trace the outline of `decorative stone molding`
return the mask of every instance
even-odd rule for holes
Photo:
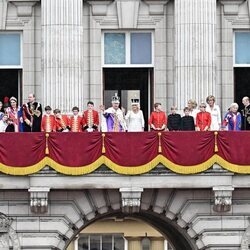
[[[138,17],[139,11],[140,0],[117,0],[117,12],[118,18],[119,28],[123,29],[124,28],[130,29],[137,28]]]
[[[5,29],[6,25],[7,9],[7,0],[0,0],[0,30],[1,30]]]
[[[50,188],[48,187],[32,187],[28,190],[30,193],[30,207],[32,212],[35,213],[46,213],[48,210],[48,193],[50,190]]]
[[[215,199],[214,208],[213,206],[214,211],[219,212],[227,212],[231,210],[232,200],[232,191],[235,189],[231,186],[220,186],[216,187],[213,187],[213,188]]]
[[[245,232],[242,237],[241,244],[241,248],[239,249],[244,250],[249,250],[250,238],[250,226],[248,226]],[[249,222],[249,217],[248,220]]]
[[[227,15],[238,15],[239,7],[245,0],[220,0],[220,3],[223,5],[224,9],[224,14]]]
[[[9,243],[10,239],[13,247],[13,250],[20,250],[20,244],[15,230],[11,227],[12,221],[12,219],[8,218],[8,217],[1,213],[0,214],[0,249],[5,250],[9,249]]]
[[[122,211],[125,213],[134,213],[139,212],[141,203],[141,195],[143,191],[143,188],[135,187],[132,187],[128,188],[120,188],[119,190],[121,194],[122,202]]]
[[[106,16],[107,14],[108,7],[113,1],[114,0],[100,1],[102,0],[96,1],[92,0],[90,1],[86,1],[91,5],[92,9],[92,15],[95,16]]]
[[[149,7],[149,14],[152,15],[163,15],[164,13],[164,5],[166,5],[167,4],[169,0],[160,0],[156,1],[148,0],[143,0]]]
[[[40,2],[40,0],[24,0],[26,1],[20,0],[7,0],[12,3],[16,6],[17,10],[17,14],[19,17],[32,16],[33,8],[34,5],[38,2]]]
[[[8,218],[8,217],[3,214],[0,214],[0,233],[5,233],[9,232],[9,229],[12,222],[12,220]]]

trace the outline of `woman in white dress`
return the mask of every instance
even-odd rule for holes
[[[127,123],[128,132],[140,132],[144,131],[145,121],[144,122],[144,117],[139,105],[139,99],[132,99],[131,102],[132,110],[129,110],[126,115],[125,118],[125,119]]]
[[[213,95],[209,95],[206,99],[206,101],[208,105],[206,107],[206,111],[210,113],[212,118],[211,123],[210,130],[214,131],[219,130],[220,130],[221,126],[221,113],[220,108],[219,106],[215,104],[215,97]]]

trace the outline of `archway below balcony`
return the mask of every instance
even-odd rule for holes
[[[147,224],[152,227],[160,233],[170,244],[174,250],[196,250],[198,249],[193,239],[190,238],[185,229],[183,229],[177,225],[175,221],[170,220],[164,216],[151,211],[140,211],[139,213],[127,214],[120,212],[111,212],[104,215],[98,215],[88,223],[78,230],[77,230],[72,238],[68,240],[67,245],[64,249],[67,250],[70,243],[74,241],[76,236],[85,229],[98,221],[112,218],[116,218],[120,220],[124,218],[133,218],[141,221]]]

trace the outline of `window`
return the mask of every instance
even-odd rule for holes
[[[78,250],[124,250],[124,244],[125,244],[123,236],[121,235],[113,234],[115,235],[109,234],[104,235],[96,234],[88,234],[90,235],[81,234],[78,241]]]
[[[146,238],[143,238],[141,242],[142,246],[142,250],[150,250],[150,239],[148,237],[144,237]]]
[[[235,54],[235,60],[234,62],[235,66],[240,67],[244,66],[246,67],[250,67],[250,47],[249,49],[250,41],[250,32],[235,32],[235,51],[234,56]]]
[[[152,49],[153,41],[153,33],[148,31],[138,31],[134,32],[103,32],[103,66],[106,67],[153,67],[153,47]]]
[[[3,68],[16,68],[21,67],[21,34],[19,33],[4,32],[0,32],[0,67]]]

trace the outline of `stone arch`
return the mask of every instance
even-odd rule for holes
[[[249,250],[250,238],[250,226],[248,226],[246,230],[245,231],[245,232],[242,237],[241,246],[241,248],[239,249],[244,250]]]
[[[83,229],[87,227],[91,224],[101,219],[107,218],[112,216],[116,216],[120,217],[125,216],[133,217],[141,220],[147,223],[153,227],[157,230],[174,246],[176,250],[196,250],[198,249],[196,245],[194,240],[188,235],[186,230],[177,225],[176,221],[172,221],[165,216],[156,213],[152,211],[141,211],[138,213],[128,214],[124,213],[120,210],[118,211],[110,211],[107,213],[102,215],[98,214],[91,220],[87,223],[82,226],[81,228],[74,232],[74,234],[66,243],[64,249],[66,250],[67,247],[77,234],[79,234]]]

